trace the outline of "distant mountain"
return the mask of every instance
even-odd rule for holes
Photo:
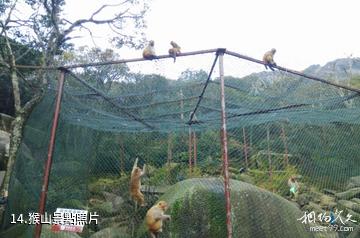
[[[275,95],[279,92],[280,88],[283,90],[290,90],[292,94],[300,93],[310,96],[303,92],[308,91],[308,93],[313,91],[318,93],[319,89],[313,85],[316,85],[313,80],[303,78],[303,77],[277,70],[273,71],[268,70],[256,73],[253,73],[240,79],[227,80],[228,83],[232,85],[237,85],[237,87],[241,88],[253,95],[260,95],[266,91],[269,94]],[[302,71],[305,74],[318,77],[328,81],[335,82],[344,85],[349,85],[349,79],[355,76],[360,76],[360,58],[342,58],[327,63],[323,66],[317,65],[312,65]]]
[[[317,65],[312,65],[302,71],[303,73],[321,78],[327,80],[331,81],[335,81],[348,80],[350,76],[360,75],[360,58],[341,58],[327,63],[323,66]],[[275,70],[274,72],[270,71],[263,71],[258,73],[254,73],[247,76],[244,78],[252,78],[252,80],[260,79],[265,82],[270,83],[275,82],[279,80],[284,76],[283,72]],[[294,76],[295,79],[297,76]]]
[[[360,75],[360,58],[340,58],[342,59],[337,59],[328,63],[321,67],[320,65],[313,65],[307,68],[303,71],[306,74],[313,75],[322,78],[326,80],[333,80],[338,81],[345,80],[349,80],[350,75],[354,76],[355,75]]]

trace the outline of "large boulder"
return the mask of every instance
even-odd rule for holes
[[[304,206],[303,209],[307,211],[311,211],[309,212],[313,211],[317,214],[320,214],[324,212],[324,211],[320,205],[316,203],[312,202],[309,202],[309,204]]]
[[[131,236],[125,233],[124,229],[123,228],[109,227],[110,228],[106,228],[99,231],[90,236],[89,238],[130,238]]]
[[[340,207],[346,209],[350,209],[356,212],[360,212],[360,205],[354,202],[346,200],[339,200],[338,203]]]
[[[360,176],[355,176],[350,178],[348,183],[346,187],[346,189],[352,189],[350,188],[360,187]]]
[[[233,233],[233,237],[250,238],[262,238],[273,237],[280,238],[297,237],[295,238],[319,237],[316,232],[309,232],[309,226],[299,220],[305,215],[294,204],[281,197],[270,192],[249,184],[231,179],[230,185],[231,189],[231,217]],[[167,213],[171,215],[171,222],[164,222],[163,233],[160,237],[187,238],[198,237],[217,238],[226,237],[227,232],[226,227],[226,218],[224,192],[224,183],[222,179],[214,178],[201,178],[197,179],[190,179],[177,183],[166,192],[160,199],[168,202],[170,207]],[[137,237],[147,237],[145,226],[142,226],[137,233]],[[337,237],[337,234],[328,232],[325,237]]]
[[[339,199],[342,200],[349,200],[353,198],[358,197],[360,196],[360,187],[355,187],[357,188],[353,188],[343,192],[338,193],[337,192],[335,196]]]
[[[103,192],[103,196],[105,197],[105,201],[107,202],[111,202],[112,206],[112,209],[114,213],[116,213],[121,210],[122,207],[124,203],[124,199],[121,197],[115,194],[107,192]]]
[[[30,226],[25,224],[19,224],[14,226],[13,226],[6,230],[2,232],[0,232],[0,237],[3,238],[24,238],[33,237],[35,226],[33,225]],[[82,238],[77,233],[65,232],[66,231],[56,232],[51,231],[51,226],[49,225],[42,225],[42,227],[41,238]]]
[[[322,195],[320,198],[320,206],[325,209],[327,209],[332,208],[336,206],[335,198],[331,196],[326,195]]]
[[[356,238],[360,237],[360,225],[358,225],[358,226],[354,228],[354,230],[349,234],[350,235],[346,237],[349,238]]]
[[[360,198],[354,198],[352,199],[350,200],[360,205]]]

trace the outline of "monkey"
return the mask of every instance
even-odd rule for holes
[[[277,66],[275,62],[274,61],[274,54],[276,53],[276,49],[274,48],[272,48],[272,49],[264,54],[263,59],[263,60],[265,64],[265,69],[269,69],[266,67],[268,67],[273,71],[274,71],[273,66]]]
[[[169,55],[173,57],[174,61],[175,64],[176,60],[176,56],[181,53],[181,48],[178,44],[173,41],[170,42],[170,43],[172,47],[173,48],[170,48],[168,52],[169,52]]]
[[[145,203],[144,196],[141,192],[141,175],[142,177],[145,173],[145,165],[146,167],[145,163],[142,171],[138,166],[137,168],[138,158],[136,158],[131,174],[130,183],[130,193],[132,200],[136,201],[135,202],[140,204],[140,206],[145,206]]]
[[[292,175],[288,180],[288,185],[290,188],[290,197],[296,199],[297,199],[297,198],[299,191],[299,183],[297,181],[296,176]]]
[[[157,59],[157,58],[154,47],[154,42],[155,41],[151,40],[148,45],[147,45],[143,51],[143,58],[146,59],[150,60]]]
[[[241,174],[246,172],[247,170],[247,169],[242,167],[242,168],[239,169],[239,173]]]
[[[168,204],[164,201],[160,201],[155,205],[153,206],[147,211],[145,219],[148,230],[152,238],[156,238],[158,233],[162,232],[163,219],[164,220],[169,220],[171,219],[170,215],[168,215],[164,214],[168,208]]]

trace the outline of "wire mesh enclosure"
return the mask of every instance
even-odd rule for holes
[[[28,119],[11,179],[9,202],[4,225],[10,228],[13,214],[26,214],[36,212],[52,214],[59,208],[84,209],[99,215],[98,223],[86,224],[83,232],[74,237],[149,237],[144,220],[148,210],[161,199],[170,205],[165,213],[171,215],[171,221],[164,221],[163,231],[157,237],[277,237],[318,237],[319,233],[309,231],[311,225],[300,220],[305,211],[326,212],[336,208],[352,215],[353,224],[360,220],[359,211],[342,206],[340,201],[360,198],[356,176],[360,176],[359,133],[360,102],[358,90],[332,82],[280,67],[274,72],[261,72],[262,62],[222,49],[181,55],[189,56],[208,66],[208,73],[197,68],[189,79],[169,80],[160,75],[120,74],[122,63],[134,63],[140,68],[146,64],[151,64],[157,72],[166,70],[165,56],[155,61],[135,60],[63,67],[56,72],[46,95]],[[129,186],[131,173],[136,158],[140,168],[146,171],[141,180],[145,203],[142,207],[131,199]],[[289,191],[289,179],[297,178],[299,189],[294,199]],[[26,226],[23,237],[33,237],[34,226]],[[242,78],[235,73],[242,69],[255,72]],[[355,189],[352,197],[340,197],[348,189]],[[41,225],[43,237],[47,237],[49,226]],[[338,237],[336,232],[325,231],[326,237]],[[355,181],[349,186],[350,177]]]

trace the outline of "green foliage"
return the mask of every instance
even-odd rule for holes
[[[154,170],[149,176],[150,178],[148,182],[151,185],[155,184],[158,185],[171,185],[188,178],[199,177],[203,176],[202,175],[202,170],[198,167],[193,167],[191,171],[191,173],[189,167],[185,164],[171,163],[170,165],[166,164],[161,168]]]
[[[62,203],[61,203],[59,207],[65,208],[76,209],[85,209],[86,211],[87,207],[83,202],[76,199],[67,199]]]
[[[127,177],[119,177],[121,178],[115,177],[105,177],[101,178],[95,179],[90,183],[89,182],[88,188],[90,192],[91,195],[101,195],[102,197],[103,192],[115,192],[119,190],[119,189],[128,188],[129,179],[131,178]]]
[[[219,175],[222,164],[222,162],[220,158],[214,158],[210,156],[209,156],[203,160],[200,164],[200,167],[204,175],[211,175],[209,176]]]
[[[260,170],[256,169],[254,170],[250,170],[249,173],[254,179],[256,185],[260,187],[278,194],[282,196],[286,196],[289,192],[288,193],[289,188],[288,187],[287,182],[290,177],[290,176],[297,175],[299,174],[297,170],[294,166],[287,166],[284,171],[277,172],[273,172],[272,176],[270,177],[269,171],[268,173],[267,170]]]
[[[355,75],[357,76],[352,77],[350,81],[351,86],[359,89],[360,87],[360,75]]]
[[[207,72],[206,72],[203,70],[194,71],[189,69],[188,69],[181,73],[181,74],[179,78],[180,81],[198,81],[202,82],[206,80],[208,76]]]
[[[14,109],[14,105],[11,79],[9,70],[4,63],[9,64],[10,60],[10,56],[7,47],[5,47],[6,44],[4,36],[0,36],[0,58],[6,62],[0,64],[0,113],[8,114],[13,116],[15,112]],[[18,39],[9,39],[12,48],[12,52],[17,60],[17,65],[39,65],[41,61],[42,55],[40,51],[38,51],[30,44],[21,43]],[[24,105],[28,101],[29,101],[34,93],[34,89],[39,86],[39,82],[35,78],[36,73],[33,70],[20,68],[16,70],[19,74],[19,83],[21,100],[21,104]],[[1,11],[1,4],[0,6],[0,13]]]

